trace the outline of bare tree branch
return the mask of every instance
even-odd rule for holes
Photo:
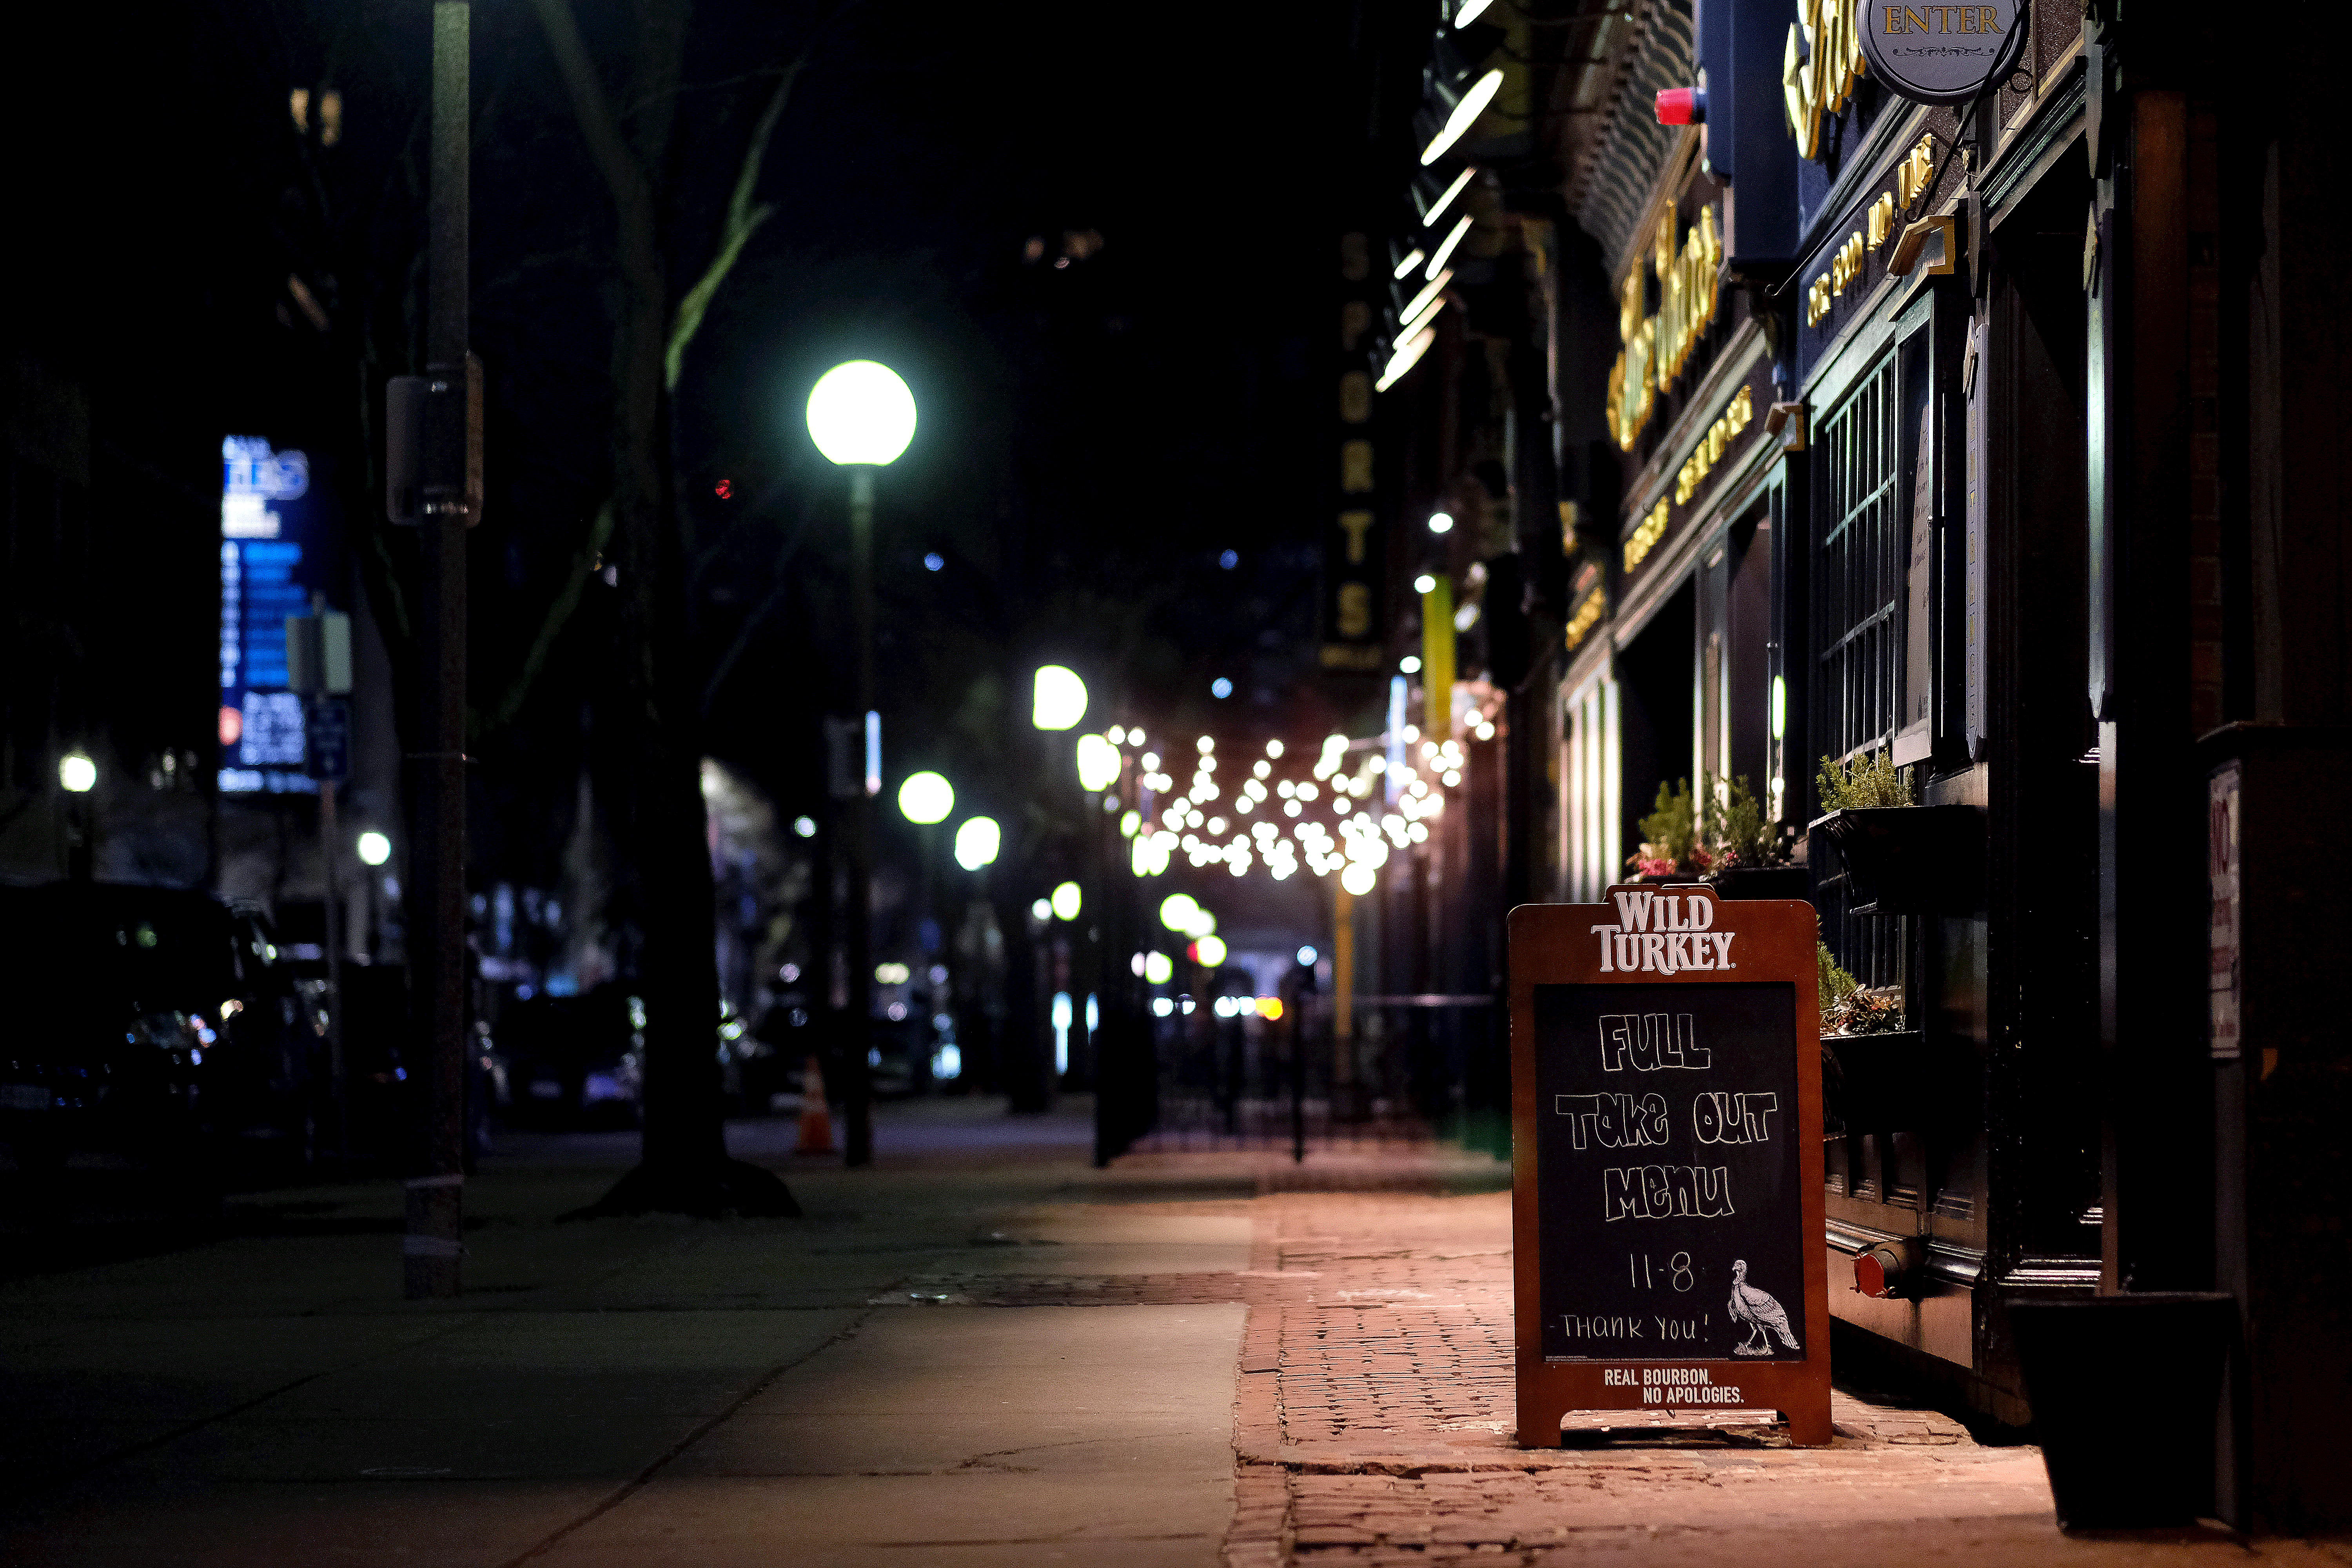
[[[728,649],[713,667],[701,694],[700,715],[707,720],[729,674],[750,647],[760,628],[782,604],[797,579],[787,575],[785,569],[806,533],[814,515],[814,508],[804,502],[800,520],[779,551],[772,571],[772,585],[762,600],[742,619]]]
[[[532,0],[593,159],[603,175],[616,206],[625,211],[648,209],[652,202],[649,180],[623,138],[604,84],[581,35],[569,0]]]
[[[805,51],[784,69],[750,138],[728,209],[716,254],[699,279],[681,297],[671,325],[665,362],[665,388],[674,393],[681,373],[684,354],[701,324],[709,304],[733,268],[745,244],[775,211],[771,205],[752,202],[765,151],[808,56]]]
[[[614,523],[614,509],[609,500],[597,512],[587,537],[568,568],[564,584],[549,604],[527,656],[494,707],[486,713],[477,711],[468,728],[475,738],[502,730],[514,720],[549,658],[562,632],[570,620],[610,538]]]

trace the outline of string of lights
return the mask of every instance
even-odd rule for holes
[[[1349,894],[1369,895],[1392,854],[1428,839],[1431,822],[1446,809],[1450,792],[1462,786],[1466,758],[1459,740],[1425,738],[1416,727],[1405,726],[1393,752],[1387,733],[1355,740],[1338,733],[1326,737],[1310,765],[1276,738],[1244,763],[1206,734],[1193,742],[1190,775],[1179,788],[1175,762],[1153,747],[1141,727],[1115,726],[1079,739],[1082,781],[1092,790],[1121,778],[1133,782],[1132,795],[1107,795],[1106,809],[1124,806],[1119,831],[1130,841],[1129,868],[1137,878],[1164,875],[1181,853],[1196,870],[1221,866],[1235,879],[1261,870],[1278,882],[1306,870],[1318,878],[1337,875]],[[1468,731],[1483,741],[1496,733],[1490,716],[1474,711]]]

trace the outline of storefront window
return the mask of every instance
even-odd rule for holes
[[[1895,426],[1895,360],[1889,355],[1822,426],[1818,443],[1826,475],[1822,498],[1822,523],[1811,579],[1819,662],[1814,710],[1818,750],[1841,756],[1889,744],[1898,721],[1903,647],[1901,619],[1907,539],[1897,498],[1899,469]]]
[[[1563,744],[1562,748],[1565,897],[1570,901],[1598,901],[1610,884],[1624,879],[1620,828],[1620,758],[1618,752],[1618,686],[1614,679],[1604,674],[1565,700],[1562,713]]]
[[[1901,468],[1896,433],[1896,366],[1891,354],[1877,365],[1820,428],[1819,539],[1811,568],[1816,665],[1813,707],[1813,753],[1842,756],[1890,746],[1901,719],[1908,526],[1899,498]],[[1867,986],[1902,984],[1910,923],[1899,916],[1848,915],[1842,877],[1819,889],[1822,938],[1844,966]]]

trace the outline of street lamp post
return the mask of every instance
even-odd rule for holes
[[[1096,999],[1091,1023],[1087,1031],[1086,1083],[1093,1092],[1097,1165],[1107,1164],[1114,1129],[1123,1115],[1126,1060],[1117,976],[1111,959],[1118,933],[1113,883],[1113,847],[1117,842],[1117,817],[1104,807],[1125,768],[1120,749],[1101,733],[1079,734],[1075,750],[1076,777],[1085,795],[1087,874],[1096,887],[1095,906],[1083,931],[1084,991]]]
[[[383,878],[382,868],[391,859],[393,847],[389,837],[380,830],[369,829],[359,834],[354,844],[354,853],[367,869],[365,879],[367,889],[367,923],[362,937],[362,951],[368,963],[373,963],[378,956],[381,925],[380,898]]]
[[[870,1163],[872,1155],[871,1098],[867,1059],[872,1032],[871,880],[873,868],[873,796],[879,787],[879,724],[874,664],[873,518],[876,469],[897,459],[911,440],[916,422],[915,402],[901,377],[873,361],[852,361],[835,367],[818,380],[809,397],[805,418],[812,440],[827,459],[849,469],[852,596],[857,646],[856,700],[866,743],[864,789],[850,800],[845,812],[850,864],[848,952],[850,1026],[845,1053],[845,1163],[853,1167]]]
[[[962,1071],[970,1075],[976,1068],[982,1083],[992,1084],[997,1079],[1002,1041],[998,1019],[991,1017],[980,994],[985,965],[971,971],[955,970],[959,1043],[963,1056]],[[1002,843],[1002,830],[995,819],[983,816],[968,818],[957,827],[952,839],[952,854],[957,865],[982,885],[978,890],[984,896],[987,868],[997,860]],[[969,910],[971,893],[959,891],[959,909]],[[982,1047],[975,1058],[975,1042]]]
[[[954,792],[948,779],[935,772],[924,771],[909,775],[898,791],[898,803],[902,815],[919,829],[917,914],[919,954],[924,961],[924,994],[931,1001],[912,1035],[918,1043],[910,1067],[911,1084],[918,1092],[927,1091],[931,1083],[930,1068],[935,1026],[929,1021],[940,1013],[938,987],[927,973],[936,963],[919,938],[925,923],[940,935],[940,959],[946,956],[945,927],[940,923],[935,905],[933,867],[937,853],[939,826],[953,810]]]
[[[1064,665],[1049,664],[1039,667],[1033,676],[1032,727],[1039,732],[1062,732],[1074,730],[1084,720],[1088,705],[1088,693],[1081,676]],[[1020,1047],[1024,1054],[1021,1066],[1023,1077],[1015,1082],[1014,1108],[1040,1110],[1050,1108],[1057,1084],[1052,1051],[1042,1034],[1033,1026]],[[1034,992],[1051,988],[1036,986],[1034,967],[1029,980]],[[1057,770],[1048,770],[1047,779],[1060,776]],[[1063,920],[1073,920],[1077,911],[1075,908]]]
[[[68,793],[67,857],[68,879],[79,882],[89,882],[94,877],[94,828],[89,795],[97,782],[97,768],[90,756],[78,749],[64,755],[58,764],[59,785]]]
[[[412,1300],[460,1295],[463,1223],[465,1061],[467,1040],[464,931],[467,530],[477,520],[478,374],[469,353],[469,5],[463,0],[436,0],[433,9],[433,43],[422,505],[418,509],[422,586],[418,634],[420,716],[414,752],[415,821],[407,897],[412,994],[422,1037],[428,1120],[422,1173],[406,1183],[404,1295]]]

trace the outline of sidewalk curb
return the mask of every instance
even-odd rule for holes
[[[1261,1458],[1282,1447],[1279,1378],[1283,1309],[1274,1302],[1257,1299],[1247,1305],[1234,1405],[1234,1514],[1222,1551],[1225,1568],[1277,1568],[1286,1560],[1292,1531],[1293,1494],[1289,1473],[1282,1465]],[[1255,1205],[1249,1273],[1261,1277],[1279,1274],[1278,1214],[1271,1205]]]

